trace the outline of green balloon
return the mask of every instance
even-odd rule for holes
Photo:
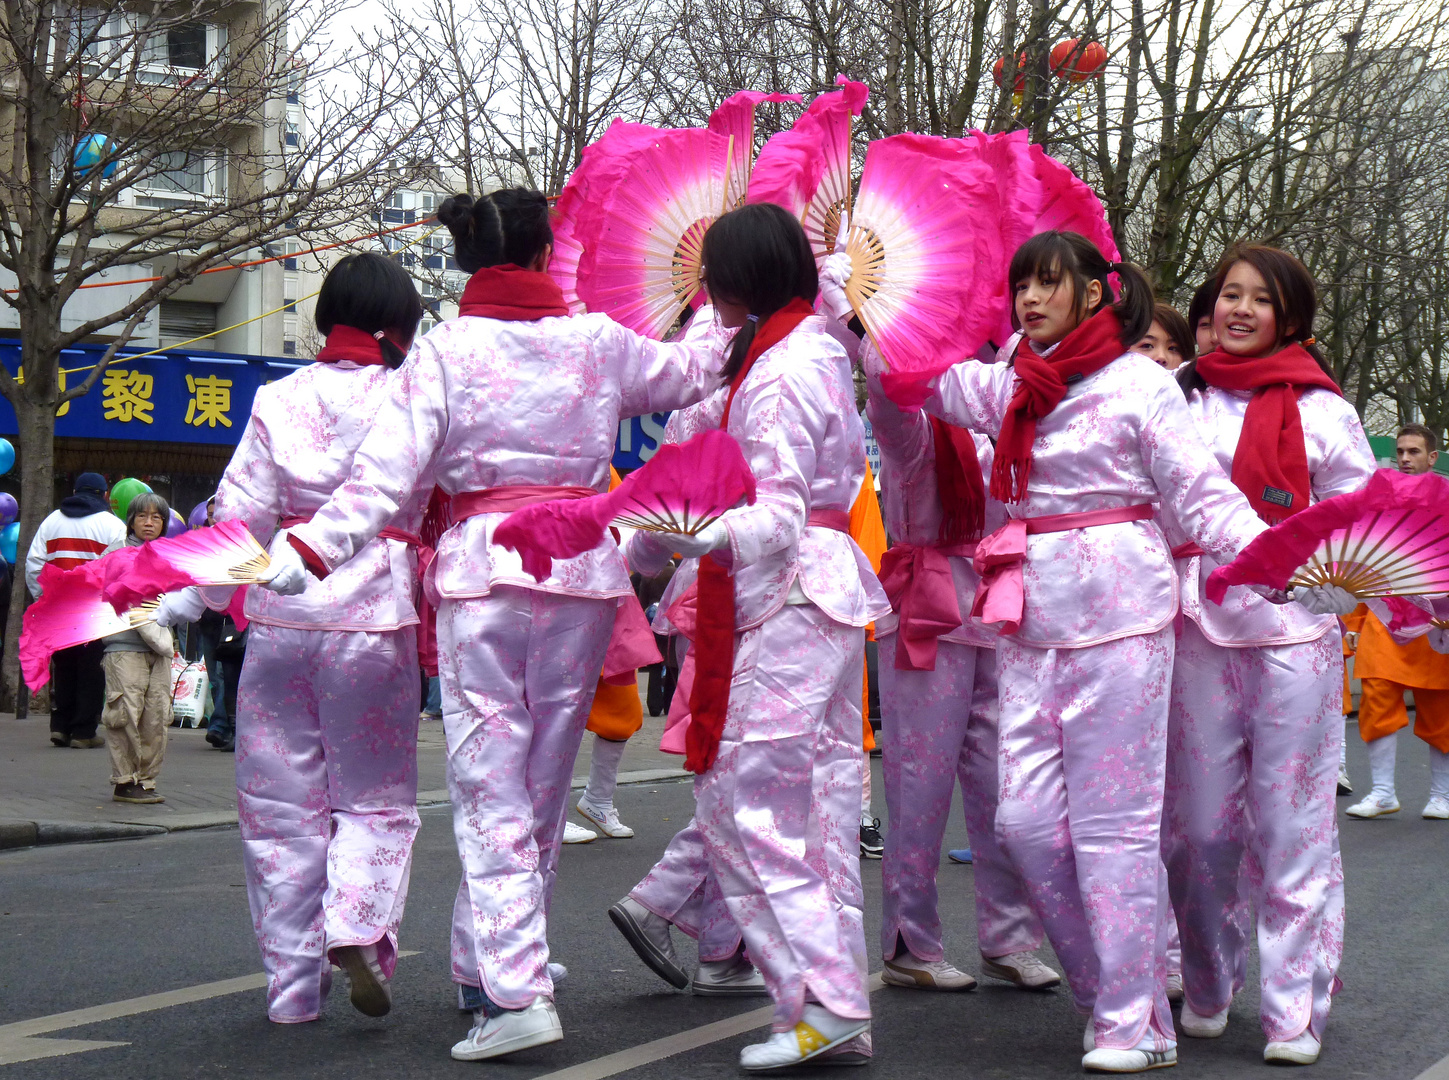
[[[141,480],[133,478],[125,478],[115,483],[110,490],[110,502],[113,513],[119,518],[124,521],[134,498],[141,493],[149,493],[152,489]]]

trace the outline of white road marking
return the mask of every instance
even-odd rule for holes
[[[771,1023],[774,1008],[767,1006],[728,1019],[714,1022],[544,1075],[534,1080],[601,1080],[765,1026]],[[872,993],[884,987],[878,972],[867,981],[867,991]]]
[[[85,1008],[0,1026],[0,1065],[73,1054],[96,1049],[129,1045],[125,1042],[36,1038],[57,1031],[117,1019],[266,987],[265,974],[254,974]],[[417,955],[417,951],[401,951],[399,957]]]
[[[1449,1057],[1444,1057],[1419,1075],[1415,1080],[1449,1080]]]

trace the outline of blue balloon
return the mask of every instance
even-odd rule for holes
[[[13,566],[16,562],[20,530],[19,522],[12,522],[0,531],[0,557],[4,558],[5,562]]]
[[[7,440],[0,437],[0,475],[8,473],[14,465],[16,458],[16,452],[14,446]]]
[[[104,159],[114,154],[115,144],[104,134],[95,133],[82,137],[76,145],[73,157],[73,162],[75,170],[81,180],[87,180],[94,167]],[[101,167],[101,178],[109,179],[114,175],[117,165],[116,159],[113,157]]]
[[[7,493],[0,493],[0,526],[10,525],[18,516],[18,504],[14,496]]]

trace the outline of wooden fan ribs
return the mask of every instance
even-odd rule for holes
[[[1443,520],[1436,516],[1410,521],[1420,510],[1378,511],[1329,536],[1304,566],[1295,573],[1288,584],[1298,587],[1333,584],[1360,597],[1423,594],[1444,591],[1449,575],[1449,552],[1426,555],[1441,545],[1441,535],[1433,531]]]

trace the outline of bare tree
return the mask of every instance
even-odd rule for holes
[[[19,321],[24,381],[0,368],[0,390],[14,407],[19,427],[22,553],[52,504],[54,416],[64,403],[91,390],[108,363],[156,305],[209,269],[256,256],[258,247],[356,218],[370,206],[371,177],[379,166],[409,144],[417,128],[423,77],[393,63],[390,50],[367,41],[350,50],[326,39],[325,28],[343,10],[338,0],[236,6],[213,0],[86,8],[57,0],[4,0],[0,31],[0,270],[14,285],[1,295]],[[60,350],[98,333],[112,337],[105,355],[84,378],[60,389]],[[305,133],[287,131],[286,101],[307,78],[311,125]],[[11,701],[18,685],[17,634],[6,639],[3,667],[5,693]],[[18,627],[26,590],[14,589],[9,624]],[[63,323],[61,314],[84,297],[86,316]],[[80,289],[128,278],[134,288]]]

